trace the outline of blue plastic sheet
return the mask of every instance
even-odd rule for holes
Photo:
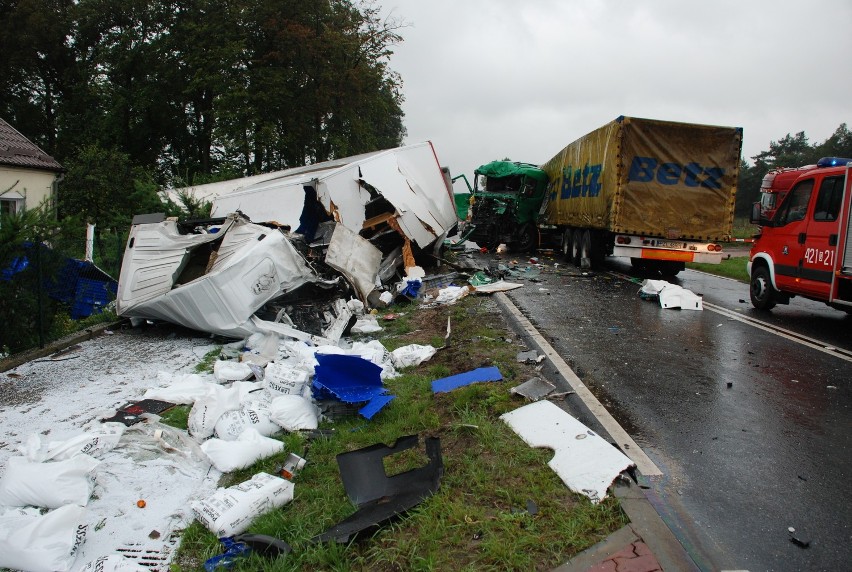
[[[314,396],[318,399],[335,399],[348,403],[369,402],[358,412],[369,420],[396,396],[387,395],[387,389],[383,386],[380,375],[382,368],[366,359],[357,356],[334,354],[316,354],[318,365],[315,369],[315,375],[313,385]]]
[[[488,367],[484,368],[480,368],[467,372],[432,381],[432,389],[433,393],[449,392],[457,388],[479,382],[484,382],[499,381],[503,379],[502,375],[497,367]]]

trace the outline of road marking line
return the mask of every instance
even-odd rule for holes
[[[559,372],[567,381],[576,394],[596,417],[603,427],[616,442],[621,444],[621,451],[634,462],[641,473],[646,476],[662,476],[662,472],[644,452],[632,438],[620,425],[548,342],[505,294],[501,292],[495,294],[496,299],[508,310],[523,329],[541,348],[544,353],[556,367]]]
[[[849,362],[852,362],[852,352],[841,348],[837,348],[813,338],[768,323],[749,316],[744,316],[734,311],[710,303],[704,302],[703,304],[704,308],[722,315],[742,322],[757,328],[794,342]]]

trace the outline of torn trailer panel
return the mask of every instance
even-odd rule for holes
[[[450,186],[439,164],[432,143],[427,142],[280,172],[278,176],[245,186],[233,185],[234,190],[218,194],[213,200],[213,216],[239,211],[256,221],[272,221],[305,235],[307,243],[313,242],[316,227],[324,221],[333,220],[370,241],[386,255],[403,244],[424,250],[440,246],[444,238],[455,229],[457,218]]]
[[[260,319],[254,314],[269,302],[309,285],[332,288],[343,280],[325,280],[318,275],[291,241],[279,230],[256,224],[237,214],[230,214],[220,224],[204,225],[189,229],[175,221],[165,220],[136,224],[131,228],[118,286],[117,312],[122,317],[162,320],[202,331],[230,337],[244,337],[257,332],[272,331],[301,339],[310,339],[311,335],[300,331],[288,324],[279,324]],[[341,316],[347,321],[352,316]]]

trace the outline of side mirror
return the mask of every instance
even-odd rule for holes
[[[771,221],[763,216],[762,206],[760,202],[753,203],[749,221],[752,224],[763,226],[772,226]]]

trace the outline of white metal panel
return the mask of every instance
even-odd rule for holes
[[[500,418],[510,426],[528,445],[538,448],[551,448],[555,454],[548,464],[571,490],[587,496],[596,504],[607,496],[607,489],[621,472],[634,465],[632,461],[612,445],[556,405],[548,401],[539,401],[504,414]]]

